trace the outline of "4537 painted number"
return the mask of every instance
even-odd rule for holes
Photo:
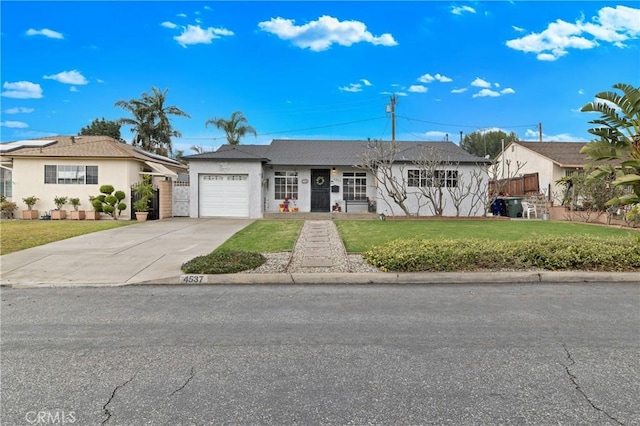
[[[180,278],[180,282],[183,283],[190,283],[188,284],[197,283],[195,284],[203,283],[207,283],[208,281],[208,276],[206,275],[181,275]]]

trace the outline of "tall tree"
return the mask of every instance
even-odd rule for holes
[[[474,155],[481,157],[485,157],[489,154],[489,158],[494,158],[502,151],[502,141],[504,140],[505,146],[510,142],[519,140],[517,134],[511,132],[508,134],[503,131],[497,130],[491,131],[475,131],[464,136],[460,146],[466,151]]]
[[[121,142],[125,142],[121,137],[121,126],[118,122],[114,121],[108,121],[103,118],[99,119],[94,119],[92,123],[88,126],[84,127],[80,130],[79,135],[83,135],[108,136],[113,138]]]
[[[617,176],[612,184],[631,189],[624,195],[610,199],[607,205],[628,205],[640,203],[640,88],[628,84],[618,83],[612,87],[623,93],[611,91],[601,92],[596,95],[595,100],[580,108],[584,112],[599,112],[601,118],[588,122],[597,126],[587,131],[599,138],[589,143],[580,151],[589,158],[590,164],[596,168],[590,175],[593,180],[612,175]],[[620,164],[611,164],[612,160]],[[602,164],[603,160],[609,163]]]
[[[144,92],[140,99],[122,100],[116,102],[115,106],[122,108],[130,112],[133,118],[122,118],[117,122],[122,125],[131,126],[131,130],[134,134],[133,145],[139,145],[145,150],[163,155],[170,155],[172,151],[172,138],[181,136],[180,132],[174,129],[170,121],[170,115],[190,118],[189,114],[183,111],[176,106],[165,106],[168,89],[161,91],[153,86],[151,92]]]
[[[210,119],[205,122],[205,126],[212,125],[219,129],[224,131],[229,144],[234,145],[240,144],[240,139],[248,134],[252,134],[257,138],[257,132],[253,127],[249,125],[247,120],[241,111],[234,111],[229,120],[221,118],[216,118]]]

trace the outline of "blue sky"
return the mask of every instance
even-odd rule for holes
[[[168,104],[178,106],[192,117],[172,120],[183,137],[174,140],[174,148],[190,153],[192,144],[213,150],[225,142],[222,132],[204,125],[207,118],[228,118],[234,110],[241,110],[258,132],[258,137],[249,136],[241,142],[265,144],[276,138],[343,139],[391,139],[391,121],[386,109],[392,93],[397,95],[396,139],[403,140],[459,140],[460,134],[493,129],[516,132],[522,140],[538,140],[538,123],[542,123],[544,141],[590,141],[588,121],[597,117],[578,110],[618,81],[640,86],[640,7],[637,1],[510,1],[471,2],[429,1],[283,2],[73,1],[1,1],[1,141],[8,141],[62,134],[74,134],[97,118],[114,120],[128,115],[113,103],[138,97],[153,86],[168,90]],[[132,135],[127,127],[122,129],[123,138],[130,140]]]

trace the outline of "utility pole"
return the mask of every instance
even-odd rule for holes
[[[392,142],[395,142],[395,106],[397,102],[397,98],[395,94],[393,94],[390,98],[390,103],[387,107],[387,112],[391,112],[391,124],[392,138]]]
[[[538,126],[539,128],[539,142],[543,142],[542,125],[541,121]]]

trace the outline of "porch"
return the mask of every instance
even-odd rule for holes
[[[311,220],[338,220],[342,219],[355,220],[373,220],[378,219],[378,215],[375,213],[359,212],[355,213],[335,212],[266,212],[262,215],[264,219]]]

